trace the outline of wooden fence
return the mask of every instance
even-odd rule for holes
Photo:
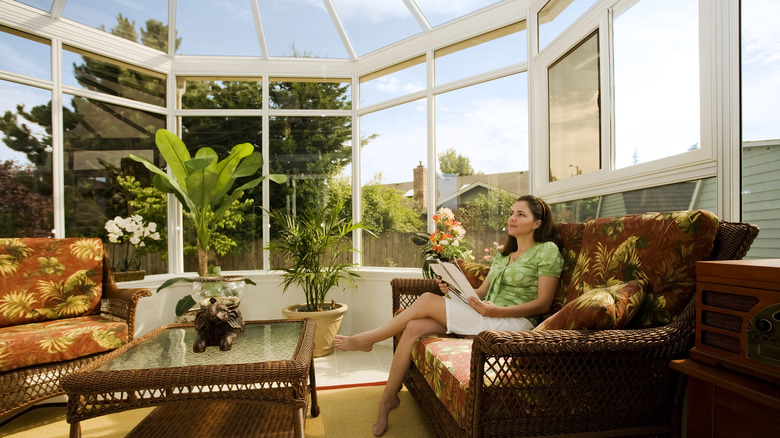
[[[362,265],[378,267],[419,267],[421,248],[413,243],[411,239],[413,233],[395,233],[391,232],[382,234],[375,237],[363,236]],[[220,256],[219,263],[223,271],[246,270],[262,270],[263,241],[259,239],[252,242],[248,251]],[[481,259],[484,255],[484,248],[491,248],[493,241],[503,245],[507,232],[499,230],[488,230],[468,233],[466,237],[476,259]],[[141,267],[149,275],[168,272],[167,262],[160,253],[140,255]],[[195,272],[197,268],[197,254],[185,254],[184,267],[186,272]],[[271,269],[289,265],[281,254],[272,253],[270,259]],[[115,253],[124,254],[124,248],[119,245],[109,245],[112,259],[116,259]],[[351,258],[351,252],[338,257],[337,262],[349,262]]]

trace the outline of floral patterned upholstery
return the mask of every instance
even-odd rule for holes
[[[427,335],[416,342],[412,352],[412,359],[420,370],[437,396],[452,414],[455,420],[463,427],[468,427],[465,423],[467,396],[466,392],[469,382],[469,377],[472,340],[467,338],[441,337],[434,335]]]
[[[534,330],[553,330],[560,329],[577,330],[586,329],[591,330],[620,329],[625,328],[640,308],[645,298],[644,282],[631,281],[627,283],[618,283],[611,286],[592,289],[567,304],[559,311],[539,324]]]
[[[0,327],[88,315],[94,310],[101,298],[103,247],[102,241],[97,238],[67,238],[63,239],[31,238],[19,239],[5,238],[0,240]]]
[[[123,322],[115,322],[104,317],[92,315],[58,320],[24,324],[0,328],[0,372],[28,366],[64,361],[115,349],[128,341],[128,325]]]
[[[116,322],[94,314],[102,296],[104,246],[99,238],[2,238],[0,242],[0,371],[69,360],[111,350],[128,341],[128,325],[124,322]]]
[[[644,281],[648,283],[647,295],[638,314],[631,323],[631,327],[654,327],[667,324],[672,316],[681,312],[696,290],[695,274],[696,262],[707,259],[712,251],[719,221],[712,212],[698,210],[666,213],[651,213],[593,220],[586,223],[582,238],[583,245],[578,256],[567,291],[567,302],[574,300],[588,290],[631,280]]]

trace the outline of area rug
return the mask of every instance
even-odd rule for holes
[[[305,437],[310,438],[333,437],[343,438],[372,436],[371,428],[376,418],[377,404],[384,386],[370,386],[322,388],[317,391],[321,413],[318,417],[312,418],[309,411],[305,426]],[[65,420],[65,408],[60,406],[35,408],[0,427],[0,436],[19,438],[67,438],[69,434],[69,426]],[[384,437],[428,437],[433,435],[420,409],[405,388],[399,394],[401,405],[390,414],[389,427]],[[83,438],[115,438],[123,437],[148,415],[153,408],[145,408],[105,416],[81,422]]]

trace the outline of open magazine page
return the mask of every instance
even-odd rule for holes
[[[452,262],[443,261],[438,259],[428,259],[428,263],[432,269],[442,280],[448,284],[450,289],[458,298],[467,303],[470,296],[478,297],[465,275],[460,269],[458,265]]]

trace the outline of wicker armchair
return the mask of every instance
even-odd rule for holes
[[[510,332],[485,331],[474,337],[471,348],[470,378],[466,396],[466,428],[460,425],[436,395],[414,361],[404,383],[419,405],[424,407],[433,430],[441,437],[516,436],[663,436],[679,434],[684,377],[669,368],[669,361],[684,356],[691,347],[695,321],[695,299],[690,299],[684,310],[665,326],[653,328],[591,331],[564,330]],[[719,221],[711,260],[742,259],[758,233],[758,227],[751,224]],[[421,279],[394,279],[391,283],[393,294],[393,312],[408,307],[424,292],[440,293],[434,281]]]
[[[0,373],[0,419],[7,421],[16,414],[41,401],[53,397],[66,394],[60,385],[60,379],[109,352],[99,354],[95,354],[71,360],[15,369]],[[151,296],[151,290],[144,288],[120,289],[115,282],[112,271],[108,251],[103,251],[103,260],[102,264],[103,276],[102,293],[99,308],[95,313],[113,320],[125,322],[128,327],[128,341],[133,339],[137,303],[141,297]]]

